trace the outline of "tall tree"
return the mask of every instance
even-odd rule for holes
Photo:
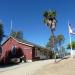
[[[45,11],[44,16],[43,14],[44,18],[44,23],[48,24],[46,25],[52,30],[50,31],[54,31],[56,26],[56,11],[52,10],[50,11]]]
[[[53,39],[55,39],[55,44],[56,42],[56,37],[54,36],[55,37],[51,36],[49,39],[49,40],[46,46],[47,48],[52,50],[53,46],[54,48],[54,43]]]
[[[4,23],[0,22],[0,45],[4,35],[3,28],[3,24]]]
[[[61,46],[65,39],[63,35],[61,34],[57,36],[57,41],[59,45],[60,46]]]
[[[52,34],[51,34],[53,37],[53,49],[55,52],[55,42],[54,33],[56,26],[56,11],[52,10],[50,11],[45,11],[43,17],[44,15],[44,23],[46,23],[46,24],[50,29]],[[56,52],[55,54],[55,63],[56,61]]]
[[[54,46],[55,38],[54,33],[56,25],[56,11],[53,10],[49,11],[45,11],[43,17],[44,15],[44,24],[45,22],[50,29],[52,34],[51,33],[52,39],[53,44]]]
[[[60,50],[59,49],[60,55],[62,58],[63,49],[64,51],[62,44],[63,44],[65,39],[63,35],[61,34],[57,36],[57,43]]]
[[[65,50],[63,46],[61,45],[64,43],[64,39],[65,39],[63,35],[61,34],[57,36],[55,36],[55,52],[57,53],[61,53],[62,54],[64,52],[66,52],[62,50]],[[52,50],[52,49],[54,45],[52,44],[54,44],[53,41],[53,37],[52,35],[49,39],[49,40],[46,46],[47,48]],[[58,47],[59,47],[59,48],[58,49]],[[59,49],[61,50],[58,50]]]

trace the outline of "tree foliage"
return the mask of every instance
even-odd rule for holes
[[[67,49],[71,49],[71,45],[73,50],[74,48],[75,50],[75,41],[72,41],[70,46],[70,44],[67,45]]]
[[[48,11],[45,11],[43,15],[44,19],[44,24],[45,22],[50,29],[52,34],[50,38],[48,43],[47,43],[46,47],[51,48],[55,47],[54,46],[55,40],[54,32],[53,31],[55,30],[56,24],[56,11],[52,10]]]
[[[46,47],[52,49],[54,45],[54,43],[56,43],[56,37],[55,36],[51,36],[49,39],[48,43],[47,43]],[[55,38],[55,41],[54,40]]]
[[[0,45],[3,38],[4,33],[3,28],[3,24],[4,23],[0,22]]]
[[[23,32],[21,31],[12,31],[10,35],[11,36],[12,36],[19,39],[23,39]]]
[[[61,45],[64,41],[65,37],[64,39],[64,36],[61,34],[57,36],[57,41],[59,45],[60,47]]]
[[[46,46],[48,49],[55,51],[59,55],[59,57],[61,57],[62,58],[64,56],[65,53],[65,49],[62,44],[63,44],[65,39],[64,36],[61,34],[57,36],[55,36],[54,37],[52,36],[49,38],[49,40]],[[55,38],[55,42],[53,43],[53,38]],[[53,47],[55,47],[54,50],[53,50]],[[54,44],[54,45],[53,45]]]
[[[63,44],[64,40],[64,36],[61,34],[57,36],[52,37],[54,36],[52,36],[50,37],[48,42],[46,46],[46,47],[51,49],[51,47],[52,49],[54,45],[53,44],[57,45],[55,46],[59,46]],[[53,39],[55,39],[54,43],[53,43]]]
[[[56,11],[52,10],[50,11],[45,11],[43,15],[44,17],[44,23],[48,24],[46,25],[48,26],[52,29],[50,30],[55,30],[56,24]]]
[[[45,11],[43,17],[44,15],[44,22],[47,23],[47,20],[52,20],[52,22],[54,18],[55,20],[56,15],[56,11],[52,10],[50,11]],[[45,22],[45,20],[46,20],[46,21]]]

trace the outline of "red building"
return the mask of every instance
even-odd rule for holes
[[[7,63],[9,60],[8,60],[9,58],[12,57],[12,54],[15,54],[15,56],[14,57],[24,57],[24,61],[30,62],[30,61],[37,60],[37,59],[47,59],[50,58],[52,52],[49,50],[40,46],[38,46],[34,44],[25,40],[17,39],[18,38],[12,37],[11,35],[2,45],[2,52],[0,57],[0,61],[2,61],[3,63]],[[11,54],[11,53],[13,53]],[[16,54],[15,53],[16,53]]]

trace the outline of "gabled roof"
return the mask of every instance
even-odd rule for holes
[[[11,38],[15,40],[17,42],[21,44],[25,44],[26,45],[34,47],[33,46],[33,45],[20,39],[16,38],[12,36],[10,36],[1,44],[3,45]]]
[[[31,45],[31,46],[42,47],[40,46],[35,44],[26,40],[22,39],[14,38],[15,39],[18,41],[19,41],[19,43]]]
[[[10,38],[12,38],[18,42],[18,43],[23,44],[34,47],[35,46],[40,48],[44,48],[44,47],[37,45],[28,41],[23,39],[19,39],[12,36],[9,36],[2,44],[2,45],[6,43]]]
[[[33,46],[40,48],[47,49],[47,48],[41,46],[28,41],[27,40],[15,38],[18,42],[19,40],[19,43],[32,45]]]
[[[46,48],[35,44],[23,39],[19,39],[12,36],[10,36],[1,44],[3,45],[11,38],[15,40],[17,42],[21,44],[26,45],[33,47],[35,47],[49,51],[50,51],[50,50]]]

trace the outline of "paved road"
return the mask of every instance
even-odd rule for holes
[[[50,63],[53,63],[55,61],[53,60],[43,60],[41,61],[37,61],[29,63],[22,63],[18,65],[13,66],[4,68],[0,68],[0,75],[16,75],[14,74],[19,75],[32,75],[39,70],[44,66]]]

